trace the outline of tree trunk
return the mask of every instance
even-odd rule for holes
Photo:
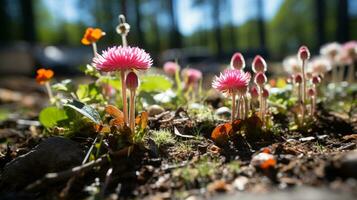
[[[170,16],[171,26],[172,28],[170,38],[170,47],[175,48],[181,48],[182,44],[182,40],[181,35],[178,29],[178,25],[175,13],[174,6],[174,1],[176,0],[168,0],[168,4]]]
[[[123,14],[126,18],[127,16],[127,4],[126,0],[120,0],[121,4],[121,13],[119,14]]]
[[[8,2],[5,0],[0,0],[0,23],[3,27],[7,27],[5,28],[3,28],[0,32],[0,41],[9,41],[10,38],[11,40],[10,27],[10,17],[6,11],[6,9]]]
[[[265,50],[266,49],[266,45],[265,34],[266,34],[265,27],[264,15],[263,4],[263,0],[257,0],[257,4],[258,16],[258,32],[260,44],[260,48]]]
[[[338,42],[346,42],[349,38],[349,26],[348,7],[348,0],[340,0],[338,1],[337,12],[337,27],[336,38]]]
[[[30,42],[34,42],[36,39],[36,32],[34,18],[33,4],[33,0],[22,0],[24,1],[20,1],[22,17],[23,21],[23,27],[22,25],[23,31],[23,39]]]
[[[213,0],[213,7],[212,18],[213,22],[215,39],[216,43],[217,51],[218,56],[222,56],[223,52],[222,44],[221,33],[221,25],[219,17],[220,9],[220,0]]]
[[[140,0],[135,0],[135,12],[136,16],[135,23],[136,27],[135,28],[137,32],[138,36],[138,42],[139,46],[140,46],[145,49],[145,47],[146,47],[144,34],[141,25],[141,20],[142,18],[140,8]]]
[[[323,0],[317,0],[315,1],[316,15],[316,19],[317,38],[318,46],[320,46],[324,44],[325,42],[325,28],[324,24],[325,14],[325,1]]]

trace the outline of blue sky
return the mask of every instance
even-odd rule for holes
[[[175,5],[177,9],[179,29],[182,34],[187,35],[192,34],[195,30],[203,28],[208,28],[212,27],[210,16],[210,6],[202,7],[196,7],[192,6],[192,0],[176,0]],[[81,12],[77,10],[77,6],[80,5],[79,0],[42,0],[50,12],[54,14],[55,19],[62,19],[70,21],[93,21],[91,16],[81,16]],[[254,5],[255,1],[251,0],[231,0],[227,2],[232,6],[231,10],[233,17],[233,23],[237,25],[241,25],[248,20],[258,15]],[[264,15],[267,20],[271,19],[276,13],[284,0],[264,0]],[[228,12],[222,12],[220,19],[223,23],[230,19],[230,16],[226,16]],[[206,22],[205,19],[209,19]]]
[[[192,0],[176,0],[176,5],[178,13],[180,31],[185,35],[188,35],[192,33],[206,22],[204,20],[210,17],[207,11],[209,8],[194,7],[190,4],[192,4]],[[256,16],[257,16],[257,12],[254,6],[255,0],[231,0],[228,2],[232,5],[233,20],[234,24],[239,25]],[[268,0],[270,1],[264,0],[264,13],[265,19],[271,19],[276,13],[280,7],[284,0]],[[225,21],[225,17],[220,17],[221,21]],[[210,27],[210,23],[206,26]]]

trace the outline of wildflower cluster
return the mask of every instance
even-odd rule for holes
[[[232,98],[232,106],[231,119],[232,123],[235,119],[244,119],[248,118],[249,110],[250,112],[249,99],[254,108],[254,102],[259,96],[259,116],[263,122],[265,117],[267,104],[266,102],[269,95],[268,90],[263,86],[267,83],[267,78],[265,74],[267,67],[265,60],[260,56],[256,56],[252,64],[252,69],[255,74],[254,79],[256,86],[254,86],[249,90],[250,80],[251,82],[251,76],[249,72],[244,72],[245,64],[245,59],[241,53],[235,53],[232,57],[230,65],[232,67],[223,71],[220,75],[215,77],[212,83],[212,87],[221,92],[226,96]],[[251,90],[250,95],[247,92]]]

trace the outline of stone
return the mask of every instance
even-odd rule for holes
[[[9,191],[20,190],[24,187],[40,178],[42,178],[46,173],[62,171],[81,164],[85,153],[75,141],[61,137],[51,137],[42,142],[27,153],[16,158],[5,165],[1,178],[0,186],[1,190]]]
[[[160,107],[162,106],[156,105],[153,105],[149,106],[147,110],[150,117],[154,117],[156,115],[163,113],[165,111],[164,108]]]
[[[215,112],[215,115],[220,116],[230,117],[231,113],[231,110],[227,107],[222,107],[218,108]]]

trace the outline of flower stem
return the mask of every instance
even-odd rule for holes
[[[345,68],[342,64],[339,68],[339,69],[338,73],[339,71],[338,76],[338,82],[342,82],[344,79],[344,68]]]
[[[236,109],[237,113],[235,114],[237,114],[236,118],[239,119],[241,118],[240,101],[240,95],[239,94],[237,95],[238,97],[236,100]]]
[[[93,42],[92,44],[93,54],[95,58],[98,54],[97,50],[97,46],[95,42]]]
[[[350,84],[354,83],[355,77],[355,72],[354,67],[355,67],[353,63],[349,65],[348,68],[348,81]]]
[[[311,97],[311,115],[313,118],[315,114],[316,104],[316,95],[315,95]]]
[[[298,89],[297,93],[298,91],[298,102],[300,103],[302,100],[301,94],[302,90],[301,92],[302,88],[300,83],[296,83],[298,84],[298,88],[296,89]]]
[[[304,123],[305,115],[305,111],[306,107],[305,109],[306,95],[307,97],[306,92],[306,84],[305,67],[305,60],[302,60],[302,85],[303,89],[302,94],[302,98],[301,102],[302,106],[302,124]]]
[[[126,34],[121,34],[122,40],[122,45],[123,47],[127,47],[127,43]]]
[[[126,89],[125,72],[126,71],[122,70],[120,72],[122,87],[122,97],[123,105],[124,121],[126,125],[128,122],[128,115],[127,104]]]
[[[48,94],[50,103],[52,103],[53,99],[54,99],[53,96],[52,90],[50,86],[49,82],[48,80],[45,84],[46,89]]]
[[[241,119],[245,119],[245,113],[244,104],[244,100],[243,95],[240,95],[240,100],[239,98],[240,104],[240,113]]]
[[[261,119],[262,121],[263,119],[263,87],[259,85],[258,87],[259,89],[259,116]]]
[[[232,124],[233,122],[235,117],[236,105],[236,95],[234,91],[232,94],[232,107],[231,120]]]
[[[129,122],[129,126],[133,135],[135,132],[135,92],[136,94],[135,90],[130,90],[130,111],[129,118],[130,116]]]
[[[337,74],[338,70],[337,72],[337,67],[335,63],[332,67],[333,67],[332,70],[332,82],[335,83],[337,82]]]
[[[243,97],[244,101],[244,107],[245,119],[247,119],[248,118],[249,108],[248,109],[249,105],[248,100],[246,95],[245,93]]]

